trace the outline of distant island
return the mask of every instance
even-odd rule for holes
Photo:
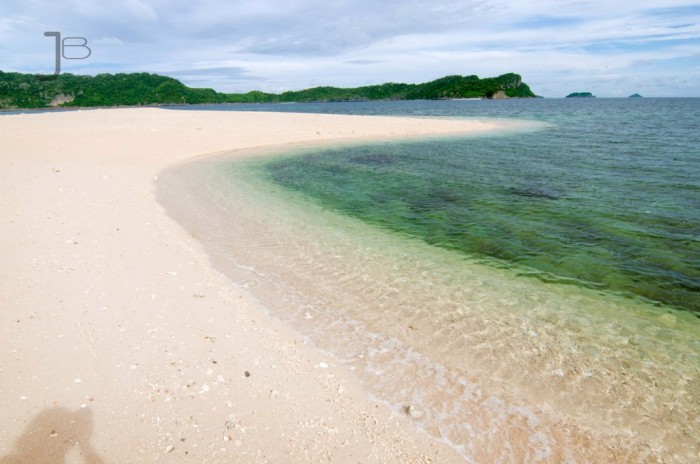
[[[642,98],[641,94],[635,93],[631,95],[627,98]]]
[[[595,97],[592,93],[588,92],[575,92],[566,96],[565,98],[595,98]]]
[[[510,73],[495,77],[481,79],[475,75],[466,76],[452,75],[422,84],[388,83],[354,88],[319,87],[276,94],[253,91],[241,94],[231,93],[222,93],[206,88],[191,88],[174,78],[149,73],[99,74],[95,76],[64,74],[53,76],[18,73],[8,73],[0,71],[0,109],[72,107],[122,106],[174,104],[240,103],[307,102],[390,100],[425,100],[480,98],[532,98],[536,96],[518,74]]]

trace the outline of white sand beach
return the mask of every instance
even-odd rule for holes
[[[201,155],[258,147],[343,140],[379,139],[493,130],[494,124],[452,120],[250,112],[190,111],[144,108],[0,115],[0,295],[2,299],[0,314],[0,462],[66,463],[371,462],[461,462],[456,451],[414,427],[409,418],[396,415],[364,392],[349,370],[313,347],[284,323],[270,317],[254,297],[214,269],[199,244],[165,213],[155,199],[155,180],[163,169]]]

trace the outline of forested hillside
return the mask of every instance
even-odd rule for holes
[[[146,73],[82,75],[65,74],[50,76],[16,73],[7,73],[0,71],[0,109],[26,108],[67,107],[122,106],[170,104],[233,103],[394,100],[478,98],[535,97],[533,93],[518,74],[510,73],[498,77],[481,79],[476,76],[449,76],[422,84],[391,83],[353,88],[319,87],[303,90],[273,94],[254,91],[242,94],[225,94],[210,89],[190,88],[174,78]]]

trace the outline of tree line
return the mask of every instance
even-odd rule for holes
[[[276,94],[253,91],[245,93],[222,93],[206,88],[191,88],[174,78],[148,73],[99,74],[95,76],[77,75],[66,73],[55,76],[0,72],[0,109],[63,107],[128,106],[170,104],[239,103],[309,102],[346,101],[440,99],[471,98],[491,98],[495,96],[518,97],[523,98],[536,96],[518,74],[510,73],[495,77],[481,79],[476,75],[464,76],[455,75],[420,84],[389,83],[351,88],[319,87]]]

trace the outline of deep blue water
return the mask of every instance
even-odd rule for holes
[[[421,142],[377,143],[334,149],[320,149],[306,155],[273,160],[264,169],[270,179],[329,207],[392,231],[423,239],[427,243],[473,256],[542,280],[574,284],[639,297],[700,313],[700,99],[537,99],[496,101],[437,101],[205,106],[209,109],[486,118],[512,118],[548,122],[544,129],[498,136],[454,138]]]

